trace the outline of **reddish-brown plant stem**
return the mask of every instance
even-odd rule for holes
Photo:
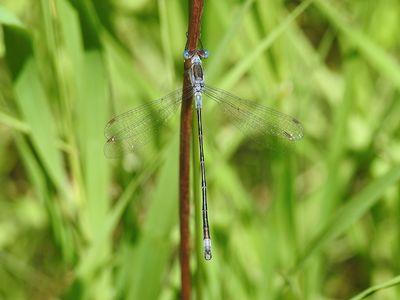
[[[190,199],[190,149],[192,117],[192,97],[188,98],[184,93],[191,84],[186,72],[190,67],[190,60],[185,60],[184,69],[183,91],[184,91],[181,113],[180,148],[179,188],[180,206],[180,241],[181,239],[180,250],[181,278],[182,289],[181,292],[181,299],[186,300],[190,299],[190,290],[191,286],[190,281],[190,236],[189,227]],[[203,0],[189,0],[189,17],[186,48],[189,50],[195,50],[199,41],[200,33],[201,18],[203,6]]]

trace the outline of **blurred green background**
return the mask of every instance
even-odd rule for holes
[[[206,102],[204,116],[205,151],[214,257],[210,262],[204,262],[196,224],[199,182],[194,182],[192,193],[197,202],[191,202],[192,254],[192,292],[195,299],[348,299],[362,292],[377,291],[370,299],[400,299],[400,187],[400,2],[396,0],[287,1],[275,0],[205,1],[201,42],[209,49],[210,58],[205,61],[206,81],[211,85],[259,102],[294,116],[304,124],[305,136],[291,151],[281,154],[257,148],[222,117],[214,103]],[[142,153],[130,154],[118,160],[106,160],[103,154],[103,128],[111,116],[161,96],[181,86],[188,5],[186,1],[108,0],[99,1],[59,0],[1,0],[0,9],[0,299],[178,299],[180,294],[178,210],[178,159],[179,113]]]

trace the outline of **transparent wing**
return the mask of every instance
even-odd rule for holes
[[[111,158],[121,157],[123,153],[135,151],[142,146],[148,143],[166,122],[176,111],[182,101],[182,89],[178,89],[159,99],[150,102],[128,111],[111,119],[106,126],[104,132],[107,141],[104,147],[104,153],[106,157]],[[191,97],[190,89],[185,94],[187,98]]]
[[[266,141],[269,146],[274,146],[271,144],[277,142],[282,145],[286,145],[290,142],[297,141],[303,137],[303,128],[301,124],[297,119],[255,102],[242,99],[223,90],[208,86],[205,86],[204,90],[204,94],[217,102],[219,106],[232,120],[235,125],[245,134],[251,136],[263,136],[268,138]]]

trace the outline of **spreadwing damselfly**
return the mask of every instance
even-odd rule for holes
[[[215,101],[222,110],[231,117],[237,127],[244,132],[250,132],[254,135],[280,141],[285,144],[297,141],[303,137],[303,128],[300,122],[292,117],[258,103],[242,99],[223,90],[206,85],[202,61],[209,56],[206,49],[192,51],[185,50],[183,58],[191,60],[191,66],[188,73],[191,85],[185,90],[180,89],[172,92],[163,97],[133,109],[111,119],[105,127],[105,136],[107,141],[104,147],[105,156],[109,158],[119,157],[126,152],[134,152],[151,140],[153,131],[157,130],[175,113],[182,102],[192,97],[194,98],[194,105],[197,116],[200,163],[201,181],[204,254],[205,260],[210,260],[212,256],[211,249],[211,238],[208,220],[207,201],[207,189],[204,156],[202,116],[203,95]]]

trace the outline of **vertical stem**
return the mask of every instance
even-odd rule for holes
[[[180,174],[179,187],[180,195],[179,193],[180,201],[180,240],[181,238],[180,249],[181,279],[182,289],[181,299],[185,300],[190,299],[190,265],[189,267],[190,250],[189,235],[190,237],[189,226],[189,215],[190,211],[189,200],[190,195],[189,190],[190,179],[189,175],[190,169],[190,139],[192,116],[192,98],[186,98],[184,95],[184,101],[182,102],[181,117],[180,146]],[[184,87],[188,80],[186,75],[184,81]]]
[[[181,279],[182,286],[181,299],[186,300],[190,299],[190,266],[189,261],[190,257],[189,226],[189,216],[190,208],[189,204],[190,164],[190,145],[192,118],[192,98],[186,97],[185,92],[190,85],[190,81],[186,72],[190,67],[190,60],[186,60],[184,66],[184,71],[183,89],[184,93],[183,97],[181,113],[180,149],[180,170],[179,193],[180,201],[180,236],[181,240],[180,249]],[[186,46],[188,50],[195,50],[200,36],[200,31],[201,17],[203,5],[203,0],[189,0],[189,6],[190,8],[189,15],[187,44]]]

